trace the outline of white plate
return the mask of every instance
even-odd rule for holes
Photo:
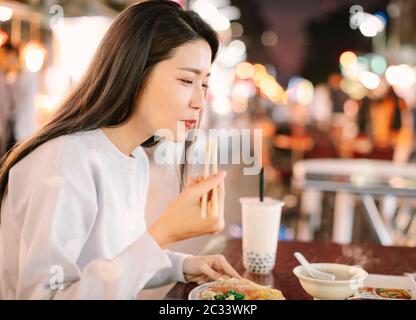
[[[412,300],[416,300],[416,285],[411,281],[409,277],[404,276],[390,275],[374,274],[370,274],[364,282],[364,287],[381,288],[393,288],[406,290],[410,292],[412,296]],[[399,300],[395,299],[382,298],[372,294],[367,297],[371,299],[390,300]],[[357,298],[363,298],[360,296],[353,296],[352,299]]]
[[[200,296],[199,298],[199,293],[200,293],[205,290],[210,286],[214,285],[215,283],[215,281],[207,283],[198,286],[193,289],[189,294],[188,296],[188,300],[201,300]]]

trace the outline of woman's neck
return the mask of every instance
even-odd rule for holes
[[[119,127],[105,127],[101,128],[101,129],[115,146],[123,153],[131,157],[133,151],[140,145],[151,137],[152,135],[147,133],[141,132],[136,126],[132,126],[130,121],[125,124]]]

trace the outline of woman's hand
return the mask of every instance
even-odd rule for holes
[[[183,271],[185,275],[186,280],[200,284],[219,279],[220,278],[242,278],[235,270],[227,261],[225,257],[221,255],[209,255],[207,256],[192,256],[185,259],[183,266]]]
[[[171,243],[197,236],[216,233],[220,231],[224,228],[224,204],[225,194],[224,185],[225,171],[220,171],[217,175],[213,175],[205,180],[201,177],[189,180],[187,189],[181,193],[178,197],[166,210],[149,230],[149,232],[162,248]],[[207,208],[208,214],[206,218],[201,217],[201,198],[205,193],[209,193],[215,186],[218,186],[217,200],[218,206],[218,215],[214,216],[212,213],[212,198],[208,201]]]

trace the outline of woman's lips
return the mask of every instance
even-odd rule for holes
[[[183,121],[185,125],[186,129],[189,129],[187,130],[194,128],[195,124],[196,124],[196,120],[183,120]]]

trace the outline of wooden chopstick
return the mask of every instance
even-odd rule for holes
[[[212,139],[214,140],[208,139],[206,146],[205,158],[204,171],[204,179],[208,178],[210,174],[211,154],[213,159],[212,163],[213,173],[215,176],[218,172],[218,164],[217,155],[218,157],[217,148],[217,139]],[[219,187],[215,186],[212,191],[211,201],[212,209],[212,216],[218,216],[218,188]],[[201,217],[207,217],[208,197],[207,193],[202,196],[201,211]]]
[[[204,179],[207,179],[209,175],[209,171],[211,147],[211,142],[209,139],[206,144],[205,160],[204,167]],[[205,193],[202,198],[201,209],[201,217],[203,218],[207,217],[207,198],[208,194],[206,193]]]
[[[216,186],[215,185],[212,191],[212,213],[214,217],[218,216],[218,187]],[[217,152],[217,138],[215,137],[212,142],[212,147],[213,167],[213,173],[214,175],[218,174]]]

